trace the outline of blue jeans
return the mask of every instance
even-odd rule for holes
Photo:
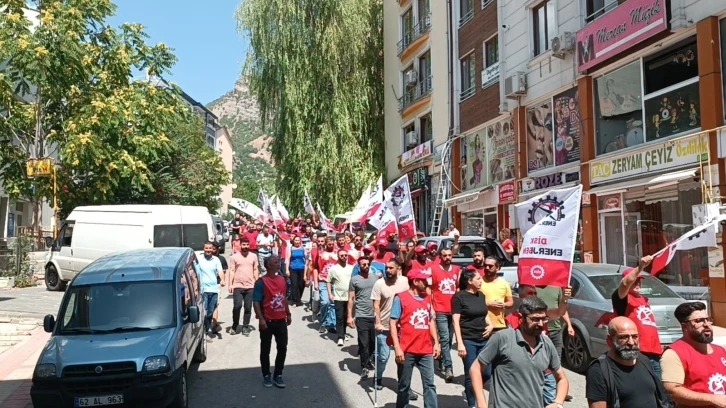
[[[204,292],[203,295],[203,300],[205,308],[205,312],[204,323],[205,332],[209,331],[211,327],[213,314],[217,306],[218,302],[218,292]]]
[[[396,408],[404,408],[408,406],[410,395],[410,386],[414,367],[418,368],[420,373],[423,386],[423,390],[424,408],[437,408],[437,399],[436,388],[434,382],[434,362],[433,355],[417,355],[405,353],[405,363],[398,365],[399,375],[398,390],[396,404]]]
[[[335,310],[333,304],[330,300],[327,284],[320,284],[319,290],[320,294],[320,321],[321,327],[330,328],[336,328],[336,317]]]
[[[388,331],[384,331],[376,334],[377,348],[377,370],[376,379],[379,385],[380,384],[388,361],[390,356],[391,349],[389,345],[387,344],[387,340],[389,333]]]
[[[556,386],[557,388],[556,380],[553,374],[551,372],[545,374],[544,380],[543,395],[543,403],[545,407],[555,402],[556,394]]]
[[[453,369],[453,365],[450,351],[453,338],[453,323],[451,314],[436,313],[436,324],[441,346],[441,357],[445,369]]]
[[[662,373],[660,360],[660,356],[648,354],[646,354],[646,356],[650,361],[656,375],[660,380],[662,377]]]
[[[471,367],[478,357],[481,352],[487,344],[487,340],[483,340],[477,341],[464,339],[463,341],[466,352],[466,356],[462,358],[464,366],[465,380],[464,387],[465,385],[465,392],[469,407],[476,407],[476,399],[472,388],[471,379],[469,372]],[[483,375],[483,382],[485,383],[492,377],[492,367],[490,365],[485,368]]]

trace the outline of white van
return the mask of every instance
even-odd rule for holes
[[[200,257],[205,241],[219,241],[213,226],[213,219],[206,207],[169,205],[105,205],[76,207],[64,222],[55,241],[47,238],[46,246],[50,248],[45,260],[45,282],[48,290],[63,290],[68,282],[79,272],[93,261],[109,253],[137,249],[157,247],[191,247]]]

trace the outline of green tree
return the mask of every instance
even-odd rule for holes
[[[383,57],[382,0],[244,0],[237,13],[240,30],[250,39],[246,68],[251,92],[256,96],[260,109],[263,128],[273,137],[272,154],[278,173],[277,188],[292,213],[302,210],[304,189],[331,215],[352,208],[367,184],[375,180],[384,169],[383,86]]]
[[[140,24],[125,24],[116,29],[104,23],[116,10],[111,0],[38,0],[32,3],[39,12],[27,11],[27,0],[0,0],[0,61],[7,61],[0,68],[0,112],[6,113],[0,117],[0,178],[7,193],[14,197],[26,197],[35,203],[37,217],[40,199],[53,197],[53,186],[51,178],[28,178],[24,162],[30,157],[57,156],[59,190],[58,197],[64,214],[77,205],[133,202],[195,204],[216,208],[213,197],[217,195],[226,176],[220,159],[203,142],[202,124],[190,111],[175,86],[160,88],[156,82],[133,80],[132,72],[147,72],[151,77],[167,73],[176,61],[173,51],[163,44],[146,45],[146,36]],[[39,229],[37,218],[33,224]]]

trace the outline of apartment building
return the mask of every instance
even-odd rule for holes
[[[225,169],[228,173],[228,183],[223,187],[219,197],[221,202],[221,205],[217,213],[221,215],[227,214],[229,207],[229,203],[232,199],[233,191],[237,186],[233,183],[232,173],[234,169],[234,157],[235,155],[234,148],[230,134],[226,126],[223,126],[218,129],[216,137],[216,150],[223,162]]]
[[[418,230],[429,232],[435,194],[440,182],[441,152],[449,134],[450,123],[449,118],[449,61],[449,56],[448,11],[447,2],[430,0],[384,1],[384,54],[386,167],[386,179],[391,182],[404,175],[408,175]]]

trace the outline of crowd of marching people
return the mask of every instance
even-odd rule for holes
[[[403,408],[419,396],[410,389],[414,367],[422,378],[424,408],[438,407],[434,373],[438,369],[447,383],[454,382],[453,356],[461,358],[464,368],[464,390],[468,407],[561,407],[570,400],[568,379],[561,364],[564,337],[575,335],[567,312],[570,288],[517,286],[520,303],[514,312],[506,314],[515,304],[510,284],[498,275],[501,260],[478,248],[473,251],[473,263],[462,269],[451,262],[458,249],[458,234],[452,234],[451,244],[438,249],[437,244],[420,245],[416,236],[408,242],[397,242],[395,235],[380,236],[360,230],[323,231],[315,218],[293,219],[278,227],[246,220],[239,215],[231,222],[233,251],[228,260],[219,256],[222,270],[218,284],[233,297],[233,322],[227,333],[249,336],[254,329],[251,323],[254,312],[260,334],[263,383],[265,387],[286,387],[282,377],[288,342],[287,326],[291,323],[291,308],[305,307],[321,333],[334,334],[340,347],[356,339],[362,380],[374,379],[376,391],[382,389],[382,376],[392,356],[397,366],[397,408]],[[701,302],[686,302],[674,312],[683,329],[683,338],[663,349],[658,338],[657,324],[647,298],[640,293],[640,277],[653,258],[646,255],[637,267],[624,270],[621,284],[611,297],[616,317],[609,322],[607,339],[610,351],[593,362],[587,372],[586,396],[590,408],[638,408],[682,406],[726,407],[726,351],[713,343],[712,320]],[[209,310],[208,342],[223,329],[216,322],[216,305]],[[277,349],[273,368],[269,360],[273,338]],[[308,299],[303,299],[304,288],[310,288]],[[488,382],[489,398],[483,393]]]

